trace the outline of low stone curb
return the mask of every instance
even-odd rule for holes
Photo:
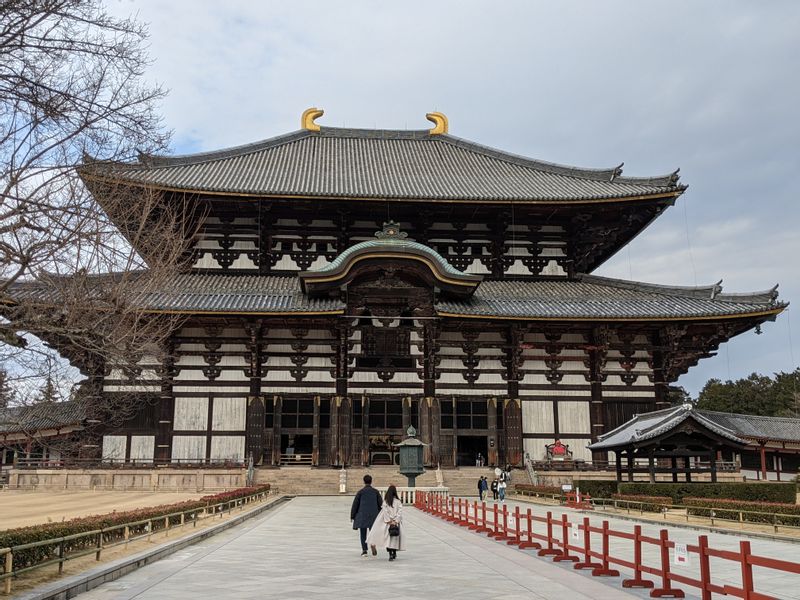
[[[156,547],[112,562],[108,564],[55,582],[15,597],[19,600],[66,600],[93,589],[107,582],[113,581],[140,568],[158,561],[184,548],[213,536],[276,507],[293,498],[293,496],[281,496],[263,505],[250,510],[219,524],[177,540],[164,543]]]
[[[594,515],[598,516],[602,515],[626,521],[665,527],[669,527],[744,537],[800,544],[800,537],[796,537],[745,530],[724,528],[716,526],[668,521],[640,518],[626,514],[611,513],[600,510],[592,511],[569,509],[587,516]],[[558,508],[564,508],[559,505],[548,504],[536,502],[528,497],[515,497],[508,498],[515,501],[543,506],[552,506]]]

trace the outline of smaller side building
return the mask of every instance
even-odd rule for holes
[[[623,470],[631,481],[638,472],[648,472],[653,482],[658,474],[669,473],[673,481],[692,480],[692,474],[710,473],[712,481],[716,480],[716,472],[721,469],[732,469],[740,471],[745,480],[788,481],[798,476],[800,468],[800,418],[772,417],[700,410],[690,403],[666,409],[640,414],[600,438],[588,447],[593,451],[615,451],[617,478],[623,480]]]

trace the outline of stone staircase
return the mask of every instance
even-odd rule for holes
[[[291,466],[279,468],[256,468],[254,479],[255,484],[269,483],[276,493],[295,495],[339,495],[340,469],[330,468],[317,468],[306,466]],[[483,474],[491,481],[494,477],[494,469],[487,467],[461,467],[456,469],[444,469],[439,472],[443,485],[449,488],[451,496],[477,496],[477,480]],[[371,474],[375,487],[385,487],[391,484],[401,487],[406,485],[407,478],[401,475],[397,466],[372,466],[346,468],[346,494],[353,494],[363,486],[363,476],[367,473]],[[417,487],[435,487],[439,484],[436,469],[431,469],[416,478]],[[513,483],[524,479],[525,475],[523,471],[515,470]]]

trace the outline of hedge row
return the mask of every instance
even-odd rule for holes
[[[527,495],[559,495],[563,492],[559,486],[537,486],[530,484],[515,484],[515,492]]]
[[[717,518],[733,520],[740,520],[751,522],[773,523],[800,526],[800,505],[788,503],[760,502],[749,502],[716,498],[702,498],[686,497],[682,503],[688,507],[687,510],[690,515],[705,516],[711,516],[712,510]],[[770,514],[749,514],[741,511],[749,511],[753,513],[775,513],[783,516],[775,518]]]
[[[193,519],[198,511],[208,506],[237,499],[256,493],[269,491],[270,485],[253,486],[206,496],[195,500],[119,512],[77,518],[66,521],[18,528],[0,531],[0,548],[12,547],[120,525],[164,517],[151,523],[153,532],[165,529],[165,515],[173,513],[182,513],[188,521]],[[49,560],[58,556],[59,544],[55,543],[14,552],[12,569],[17,570]],[[82,550],[96,547],[97,540],[95,536],[66,541],[64,545],[64,552],[68,555]],[[124,539],[124,529],[102,533],[104,544],[110,543]],[[147,523],[130,527],[130,536],[147,533]],[[169,518],[170,526],[180,524],[180,515]]]
[[[615,480],[575,480],[573,483],[573,488],[579,488],[582,494],[587,494],[594,498],[611,498],[613,494],[618,492],[617,487],[619,483]]]
[[[630,508],[651,512],[660,512],[664,507],[668,507],[672,505],[672,499],[668,496],[649,496],[635,495],[613,494],[611,499],[630,502]]]
[[[685,497],[715,498],[744,501],[771,502],[795,504],[796,491],[794,483],[779,483],[775,482],[761,483],[685,483],[620,483],[618,487],[618,493],[626,495],[643,495],[670,496],[674,504],[682,504]]]

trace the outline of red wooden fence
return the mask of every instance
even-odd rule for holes
[[[415,506],[419,509],[520,548],[537,549],[539,556],[552,556],[556,562],[573,561],[575,569],[591,569],[592,576],[619,576],[620,572],[611,566],[620,566],[632,570],[633,576],[622,581],[624,588],[649,588],[651,597],[685,598],[684,591],[673,584],[699,588],[702,600],[711,600],[711,593],[728,595],[749,600],[778,600],[774,597],[754,589],[753,566],[794,574],[800,574],[800,563],[765,557],[752,554],[749,541],[740,541],[739,551],[719,550],[708,547],[708,536],[700,535],[696,545],[686,544],[687,553],[700,566],[695,578],[671,571],[670,550],[675,548],[675,542],[669,540],[667,529],[661,529],[658,537],[643,536],[640,525],[635,525],[632,533],[612,530],[607,520],[599,527],[591,525],[589,518],[585,516],[581,522],[570,522],[567,513],[558,518],[549,511],[543,516],[533,515],[529,507],[523,515],[517,505],[511,515],[506,504],[488,506],[484,503],[417,492]],[[742,575],[741,587],[725,584],[715,584],[712,580],[710,557],[739,562]],[[610,555],[610,542],[612,538],[632,541],[633,560]],[[659,550],[658,565],[645,565],[642,556],[643,545],[656,546]],[[592,533],[601,535],[601,549],[592,548],[591,537]],[[513,522],[513,527],[509,527],[509,516]]]

